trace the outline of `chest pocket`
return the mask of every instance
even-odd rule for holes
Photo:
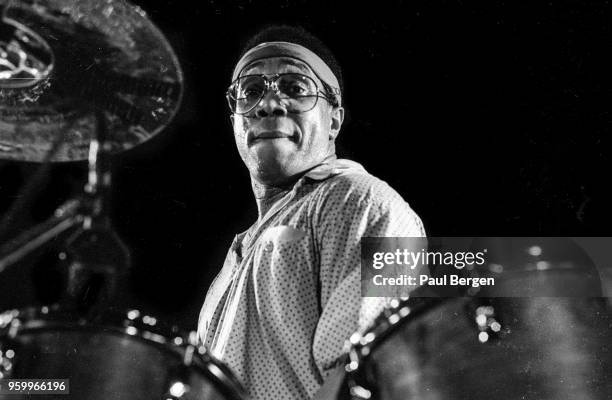
[[[284,225],[280,225],[269,228],[263,233],[262,238],[263,241],[267,241],[279,243],[285,242],[290,243],[298,241],[306,236],[306,232],[305,231],[288,226]]]
[[[253,263],[255,279],[259,287],[264,284],[274,291],[283,288],[297,288],[301,285],[310,286],[313,282],[313,273],[316,257],[312,239],[308,232],[284,225],[269,228],[264,232],[258,241]]]
[[[313,261],[312,256],[314,252],[310,238],[306,231],[284,225],[268,228],[262,235],[259,241],[256,252],[256,257],[260,258],[256,261],[256,265],[262,262],[275,264],[280,263],[309,264]]]

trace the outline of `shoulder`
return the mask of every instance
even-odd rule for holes
[[[312,208],[315,225],[321,229],[322,235],[328,234],[347,238],[351,237],[355,240],[363,236],[382,237],[425,236],[425,231],[421,220],[404,199],[384,181],[366,173],[347,173],[328,178],[317,187],[318,199]]]
[[[360,229],[368,227],[377,232],[390,233],[406,236],[422,236],[424,232],[420,219],[398,192],[393,189],[384,181],[370,174],[359,164],[349,160],[336,160],[331,163],[322,165],[306,176],[311,186],[308,191],[312,194],[309,206],[309,214],[314,218],[316,226],[331,226],[335,225],[354,226]]]
[[[350,225],[364,230],[363,234],[373,236],[425,236],[425,231],[421,219],[401,196],[384,181],[364,171],[358,172],[351,171],[330,177],[319,184],[313,209],[318,226],[338,225],[343,226]]]
[[[316,189],[316,196],[319,202],[330,203],[366,203],[372,205],[382,206],[405,203],[404,199],[392,188],[384,181],[364,171],[357,172],[346,172],[331,177],[319,183]]]

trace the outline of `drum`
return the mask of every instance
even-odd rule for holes
[[[228,369],[213,357],[202,347],[195,346],[194,338],[179,334],[176,328],[163,328],[155,318],[133,310],[125,314],[110,313],[91,319],[80,318],[76,315],[58,308],[54,309],[44,308],[11,311],[0,314],[0,375],[12,379],[69,379],[69,396],[58,394],[35,395],[38,399],[139,400],[184,399],[188,400],[229,399],[246,399],[244,391]],[[0,398],[15,400],[31,397],[24,395],[0,395]]]
[[[384,312],[369,331],[352,336],[346,379],[349,393],[344,392],[341,398],[395,400],[491,400],[605,400],[612,399],[612,319],[609,305],[604,298],[539,297],[524,298],[494,297],[415,298],[395,302],[395,307]]]

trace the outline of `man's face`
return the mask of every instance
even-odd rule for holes
[[[343,111],[340,107],[333,108],[324,98],[319,98],[314,108],[307,112],[297,114],[288,112],[285,102],[272,90],[269,90],[257,106],[246,115],[231,115],[237,148],[252,177],[260,183],[275,186],[283,185],[290,182],[301,173],[317,165],[328,156],[335,153],[334,141],[339,131],[343,117]],[[269,75],[285,73],[298,73],[310,76],[323,91],[321,82],[306,64],[292,58],[274,57],[255,62],[245,69],[240,75],[262,74]]]

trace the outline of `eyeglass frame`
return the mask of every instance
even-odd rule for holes
[[[244,115],[248,114],[257,108],[257,107],[271,89],[278,95],[279,89],[276,83],[281,76],[288,75],[297,75],[306,77],[315,83],[316,93],[315,95],[299,96],[300,97],[316,97],[315,101],[310,109],[303,111],[293,111],[287,110],[287,112],[294,114],[306,113],[312,110],[316,107],[319,98],[322,98],[326,100],[334,107],[338,107],[339,103],[336,97],[339,93],[339,89],[334,88],[322,81],[321,82],[326,92],[319,90],[319,86],[315,79],[305,74],[292,72],[286,72],[288,73],[270,74],[251,74],[240,76],[231,83],[226,92],[226,98],[228,102],[228,105],[233,114],[240,115]],[[238,113],[232,110],[231,103],[232,99],[231,92],[234,85],[241,79],[246,77],[259,77],[263,78],[266,87],[261,96],[255,103],[255,105],[246,112]],[[233,99],[236,101],[239,99]]]

